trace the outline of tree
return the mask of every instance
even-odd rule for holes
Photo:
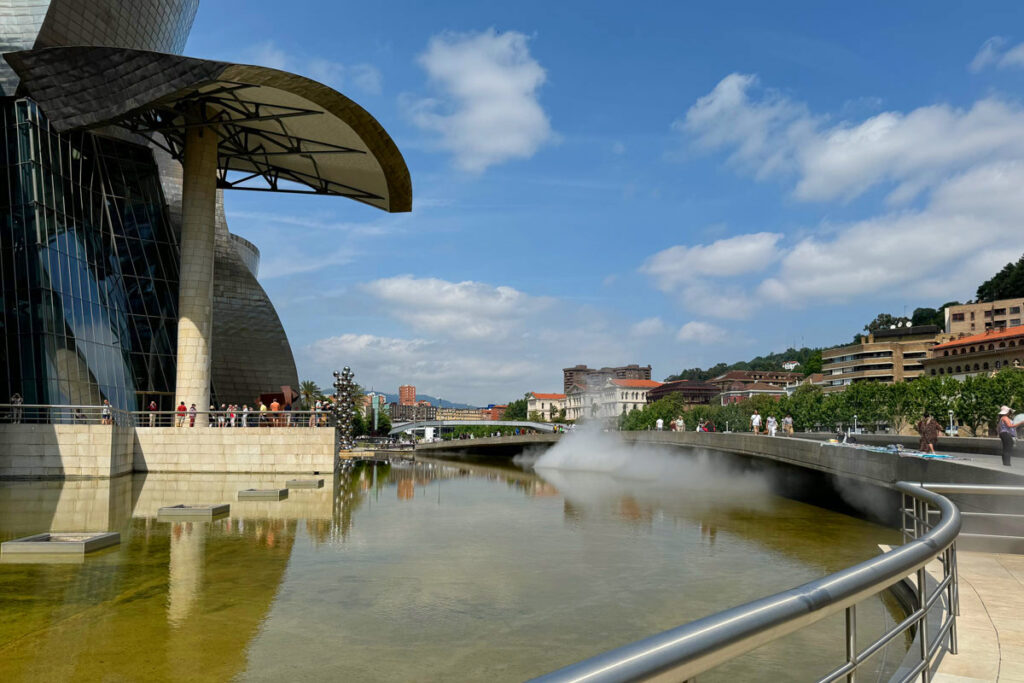
[[[311,410],[318,397],[322,395],[320,387],[313,380],[305,380],[300,383],[299,393],[306,410]]]
[[[957,418],[964,424],[970,428],[974,436],[987,435],[987,426],[998,413],[1001,402],[1001,398],[998,394],[996,382],[984,375],[967,376],[960,385],[953,409]],[[943,416],[936,416],[940,421],[944,421]]]
[[[545,422],[543,414],[539,411],[531,411],[528,417],[529,421],[534,422]]]
[[[392,425],[389,416],[383,412],[378,412],[378,426],[375,434],[381,436],[386,436],[392,428]]]
[[[904,316],[894,316],[888,313],[880,313],[870,322],[862,328],[867,332],[872,332],[883,329],[888,329],[895,325],[905,322],[909,322],[908,318]]]
[[[986,302],[1000,299],[1024,297],[1024,255],[1015,263],[1009,263],[995,275],[978,287],[976,295],[979,302]]]
[[[511,421],[520,420],[526,420],[527,416],[527,398],[530,394],[526,394],[524,398],[509,402],[502,419]]]
[[[807,376],[816,373],[820,373],[822,369],[822,353],[821,349],[816,349],[808,358],[806,362],[800,367],[801,371]]]

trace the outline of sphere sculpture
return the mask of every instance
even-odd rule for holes
[[[345,366],[340,373],[335,370],[334,374],[335,379],[334,411],[336,428],[338,437],[336,441],[339,451],[346,450],[351,450],[355,447],[353,424],[355,413],[354,395],[355,391],[354,375],[350,367]]]

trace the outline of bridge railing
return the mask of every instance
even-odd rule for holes
[[[929,681],[934,661],[945,646],[955,655],[957,648],[955,619],[958,609],[955,541],[962,525],[958,508],[946,498],[917,484],[900,482],[895,485],[908,502],[901,510],[906,543],[881,555],[815,581],[714,614],[583,661],[535,679],[547,683],[585,682],[598,683],[651,680],[694,681],[700,675],[731,659],[840,612],[845,612],[845,660],[819,681],[854,680],[857,670],[889,643],[911,631],[918,654],[916,663],[896,678],[907,683],[920,675],[921,681]],[[916,608],[899,623],[866,646],[857,643],[856,605],[909,577],[915,578]],[[925,566],[937,559],[942,563],[942,579],[936,582],[928,576]],[[933,524],[933,509],[939,514]]]
[[[288,411],[230,410],[198,411],[194,413],[173,411],[133,411],[131,415],[135,425],[141,427],[191,427],[204,426],[230,428],[269,427],[333,427],[336,423],[333,413],[329,411],[292,410]]]
[[[98,424],[116,424],[129,427],[133,424],[131,413],[108,406],[76,404],[8,404],[0,404],[0,420],[7,423],[26,424],[77,424],[81,425]]]

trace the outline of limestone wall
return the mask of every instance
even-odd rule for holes
[[[220,472],[273,473],[332,473],[335,430],[330,428],[214,428],[136,427],[133,471],[140,472]]]
[[[132,472],[133,450],[133,428],[115,425],[37,424],[1,424],[0,429],[0,478],[76,478],[80,477],[101,478],[114,477]]]
[[[0,479],[41,479],[111,478],[134,472],[207,472],[311,474],[315,472],[332,474],[336,430],[329,428],[223,428],[125,427],[114,425],[84,425],[0,424]]]

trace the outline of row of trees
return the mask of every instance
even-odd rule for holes
[[[721,375],[732,370],[777,371],[782,369],[782,363],[788,360],[794,360],[800,363],[797,370],[805,374],[820,372],[822,365],[822,349],[804,347],[800,349],[790,348],[780,353],[772,353],[762,356],[758,356],[748,361],[743,361],[729,364],[725,363],[719,363],[706,369],[697,367],[683,370],[676,374],[668,376],[665,381],[687,380],[704,381]]]
[[[1024,409],[1024,372],[1009,368],[994,375],[975,375],[961,381],[948,377],[922,377],[912,381],[892,384],[873,382],[853,383],[844,392],[825,394],[818,385],[802,385],[791,395],[777,400],[767,396],[759,396],[737,404],[700,406],[687,411],[679,395],[671,395],[621,417],[620,427],[625,430],[652,429],[660,417],[667,426],[670,420],[683,416],[689,430],[702,420],[712,420],[718,430],[746,431],[750,429],[749,417],[755,408],[765,417],[773,415],[780,420],[786,415],[792,415],[796,430],[834,430],[851,426],[856,415],[857,424],[867,429],[885,426],[896,432],[913,425],[927,412],[944,424],[952,410],[956,424],[968,428],[973,435],[985,435],[996,426],[1000,406],[1009,405]]]
[[[378,412],[377,428],[374,430],[373,416],[371,411],[365,418],[357,411],[353,424],[353,435],[357,437],[362,436],[386,436],[391,429],[390,417],[384,412]],[[328,398],[315,381],[309,380],[300,382],[299,394],[304,410],[312,410],[317,400],[327,402]],[[365,391],[357,384],[354,389],[357,396],[362,396]]]

